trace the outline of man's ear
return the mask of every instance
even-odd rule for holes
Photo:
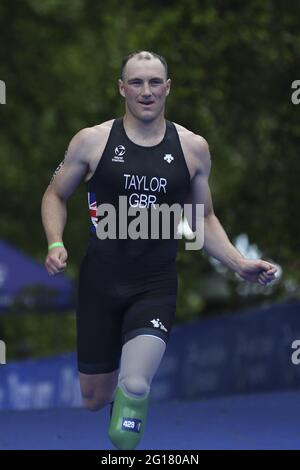
[[[123,98],[124,96],[125,98],[124,85],[124,84],[121,78],[120,80],[119,78],[118,82],[119,92]]]
[[[170,92],[171,83],[171,79],[168,79],[166,83],[167,85],[166,97],[167,96],[168,96]]]

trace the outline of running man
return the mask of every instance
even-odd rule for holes
[[[86,183],[91,220],[91,237],[80,269],[77,314],[77,352],[80,383],[84,403],[89,410],[97,410],[114,401],[109,431],[110,439],[118,449],[132,449],[136,447],[144,431],[151,383],[163,356],[175,316],[177,289],[176,254],[178,241],[174,238],[132,239],[121,236],[104,239],[97,237],[100,218],[96,208],[102,204],[112,204],[119,211],[119,196],[126,197],[128,208],[143,208],[148,210],[157,204],[204,204],[204,250],[240,275],[245,280],[266,285],[274,279],[277,267],[263,260],[246,260],[232,245],[214,212],[208,181],[211,163],[208,145],[204,138],[179,125],[165,119],[165,104],[171,85],[165,59],[152,52],[138,51],[124,58],[118,90],[125,101],[125,116],[80,131],[71,140],[65,158],[56,171],[44,195],[42,203],[42,219],[48,242],[48,254],[44,265],[51,276],[60,273],[66,269],[67,251],[63,244],[63,233],[67,217],[66,201],[83,179]]]

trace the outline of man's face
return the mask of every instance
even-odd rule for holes
[[[159,59],[154,58],[150,60],[144,59],[138,59],[134,57],[127,62],[124,72],[123,80],[119,80],[119,90],[121,95],[125,97],[127,108],[132,115],[138,119],[145,121],[152,121],[164,111],[166,96],[169,94],[171,81],[166,79],[165,68]]]

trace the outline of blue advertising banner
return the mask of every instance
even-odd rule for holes
[[[166,352],[152,386],[151,398],[155,401],[208,398],[223,395],[242,393],[253,393],[274,390],[300,388],[300,354],[297,362],[297,351],[291,345],[298,339],[300,352],[300,302],[295,301],[242,312],[234,315],[225,315],[177,326],[173,330]],[[0,365],[0,409],[20,409],[81,406],[81,402],[75,354],[68,354],[47,359],[29,360]]]

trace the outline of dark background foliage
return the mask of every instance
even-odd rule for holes
[[[181,321],[224,311],[236,311],[241,307],[299,296],[299,217],[300,195],[298,186],[300,165],[298,156],[300,131],[299,120],[300,108],[291,102],[291,83],[300,77],[299,63],[300,47],[300,2],[250,0],[246,2],[229,0],[207,1],[138,2],[134,0],[105,2],[93,0],[3,0],[0,4],[0,79],[6,82],[8,104],[0,106],[0,154],[1,174],[0,197],[0,236],[43,262],[47,246],[40,219],[40,201],[54,170],[61,160],[72,136],[80,129],[122,115],[124,104],[116,89],[123,57],[137,49],[153,50],[166,57],[172,82],[172,90],[167,102],[167,118],[180,124],[205,137],[210,146],[213,164],[210,182],[216,213],[232,241],[242,234],[248,235],[249,248],[255,243],[265,259],[273,260],[281,266],[284,275],[272,286],[267,288],[241,283],[233,274],[219,268],[200,252],[184,251],[182,240],[178,261],[180,287],[177,318]],[[11,340],[13,353],[18,356],[18,350],[45,353],[54,349],[49,342],[47,322],[63,325],[67,336],[59,341],[61,349],[72,347],[73,317],[58,317],[55,313],[47,319],[31,312],[21,318],[12,315],[0,321],[0,332]],[[68,206],[68,221],[64,238],[69,254],[68,274],[76,279],[80,262],[88,236],[88,215],[85,188],[83,183],[70,200]],[[24,331],[22,346],[13,339]]]

